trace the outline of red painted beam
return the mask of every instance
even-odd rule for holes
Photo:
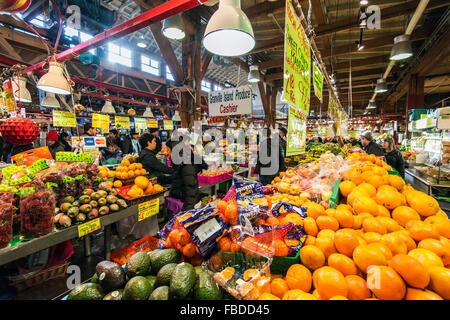
[[[64,62],[76,57],[89,50],[103,45],[109,41],[113,41],[150,25],[197,6],[207,1],[208,0],[170,0],[134,18],[97,35],[93,38],[85,42],[79,44],[56,55],[56,60],[59,62]],[[26,73],[40,69],[47,63],[44,61],[24,69]]]

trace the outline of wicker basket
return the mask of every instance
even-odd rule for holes
[[[57,265],[39,272],[26,279],[23,279],[12,282],[11,285],[15,287],[19,292],[31,287],[41,284],[47,281],[52,279],[61,278],[65,277],[67,269],[71,261],[65,261],[64,263]]]

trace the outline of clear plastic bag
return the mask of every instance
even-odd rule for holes
[[[14,205],[13,207],[14,194],[11,192],[7,192],[3,193],[0,193],[0,249],[8,246],[12,239],[13,231],[13,223]]]
[[[26,238],[36,238],[47,234],[53,231],[54,227],[53,222],[54,212],[56,205],[55,194],[50,190],[43,191],[31,192],[23,197],[20,202],[21,230],[21,235]]]

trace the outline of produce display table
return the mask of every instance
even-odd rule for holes
[[[199,190],[201,191],[205,191],[209,189],[213,190],[212,191],[212,195],[216,194],[216,186],[224,182],[231,181],[232,179],[232,177],[212,183],[199,183]],[[238,171],[233,174],[235,175],[242,175],[248,172],[248,167],[247,169],[243,169]]]

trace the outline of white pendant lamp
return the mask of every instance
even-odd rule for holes
[[[14,96],[15,99],[24,103],[30,103],[32,102],[30,93],[26,87],[26,82],[27,84],[26,78],[21,76],[16,76],[11,79],[12,84],[12,88]]]
[[[45,107],[56,108],[60,108],[60,104],[58,100],[56,98],[54,93],[48,92],[45,95],[45,96],[41,103],[41,106]]]
[[[106,100],[106,101],[101,111],[102,113],[113,114],[116,112],[113,106],[111,101],[110,100]]]
[[[248,82],[252,83],[256,83],[260,81],[259,67],[254,65],[253,65],[249,67]]]
[[[375,89],[375,93],[383,93],[388,91],[387,86],[385,79],[381,78],[377,80],[376,88]]]
[[[166,38],[176,40],[180,40],[184,38],[185,37],[184,24],[183,20],[181,16],[182,15],[177,14],[168,18],[163,21],[162,32]]]
[[[412,48],[410,40],[410,36],[408,35],[403,34],[394,38],[394,45],[391,52],[390,56],[390,60],[397,61],[406,59],[412,56],[413,54]]]
[[[376,107],[376,105],[374,100],[370,100],[368,105],[367,108],[368,109],[375,109]]]
[[[180,114],[179,116],[179,112],[180,111],[176,110],[173,117],[172,118],[173,121],[181,121]]]
[[[255,40],[253,30],[249,19],[241,9],[241,5],[240,0],[220,0],[218,9],[213,15],[208,22],[203,40],[203,44],[206,49],[212,53],[222,56],[237,56],[245,54],[252,50],[255,45]]]
[[[58,94],[67,95],[71,94],[71,88],[68,80],[64,75],[62,65],[55,61],[53,61],[48,64],[50,65],[48,73],[41,77],[37,84],[37,88],[44,91],[53,93]]]
[[[146,109],[144,113],[143,112],[143,117],[155,118],[154,117],[154,116],[152,112],[150,107],[146,107]]]

